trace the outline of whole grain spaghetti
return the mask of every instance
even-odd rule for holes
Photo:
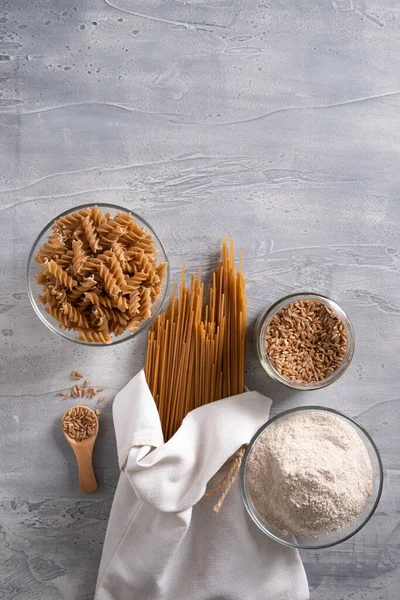
[[[246,330],[246,310],[245,281],[242,270],[242,256],[240,255],[239,268],[235,270],[234,241],[228,248],[225,236],[222,245],[222,259],[213,272],[208,302],[203,308],[204,285],[201,280],[201,270],[191,276],[190,283],[187,287],[184,268],[178,296],[175,286],[166,312],[159,315],[149,330],[145,372],[147,381],[158,408],[165,438],[169,439],[179,427],[186,414],[193,409],[213,401],[244,391],[245,338]]]

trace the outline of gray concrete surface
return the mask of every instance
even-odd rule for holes
[[[333,549],[303,554],[313,600],[397,600],[400,586],[400,406],[399,383],[400,317],[399,227],[400,205],[400,4],[394,0],[273,0],[146,1],[142,0],[0,0],[0,224],[1,228],[0,349],[0,598],[7,600],[91,600],[107,521],[118,474],[111,418],[111,401],[117,390],[144,364],[145,337],[106,349],[80,347],[55,336],[40,323],[30,307],[25,286],[26,259],[36,235],[49,219],[69,207],[91,201],[117,202],[138,211],[155,226],[166,245],[175,277],[182,265],[210,267],[223,233],[234,236],[244,255],[251,323],[264,306],[287,292],[311,289],[328,293],[347,310],[355,326],[357,345],[354,361],[342,380],[328,389],[312,393],[291,393],[266,379],[249,344],[246,384],[272,396],[275,412],[309,402],[334,407],[356,417],[373,435],[382,453],[386,479],[382,501],[374,518],[356,537]],[[69,403],[54,394],[69,385],[71,369],[80,368],[95,384],[107,387],[95,464],[100,484],[97,494],[89,497],[77,491],[74,461],[59,428],[59,418]]]

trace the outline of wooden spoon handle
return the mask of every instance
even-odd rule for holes
[[[89,493],[96,491],[97,487],[97,482],[94,474],[92,462],[92,447],[78,447],[73,449],[76,457],[78,467],[79,481],[79,486],[82,492]]]

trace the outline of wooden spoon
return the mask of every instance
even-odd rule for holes
[[[89,493],[96,491],[97,487],[97,482],[93,470],[92,457],[94,445],[98,434],[99,426],[98,418],[94,411],[84,406],[78,405],[71,408],[82,408],[89,412],[94,416],[96,425],[95,432],[91,437],[78,441],[74,439],[63,429],[64,436],[72,448],[76,458],[78,467],[79,482],[79,486],[82,492]],[[71,409],[68,409],[64,414],[62,420],[62,425],[65,418]]]

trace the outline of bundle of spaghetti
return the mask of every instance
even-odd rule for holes
[[[158,408],[165,438],[169,439],[179,427],[185,415],[193,409],[218,399],[244,392],[244,379],[246,315],[245,281],[242,270],[242,257],[240,256],[239,268],[235,270],[234,244],[232,239],[229,250],[224,236],[222,246],[222,257],[212,275],[208,302],[203,308],[204,285],[201,280],[201,270],[191,276],[190,285],[186,285],[185,272],[183,268],[179,295],[175,286],[165,313],[159,315],[149,330],[145,372],[147,381]]]

